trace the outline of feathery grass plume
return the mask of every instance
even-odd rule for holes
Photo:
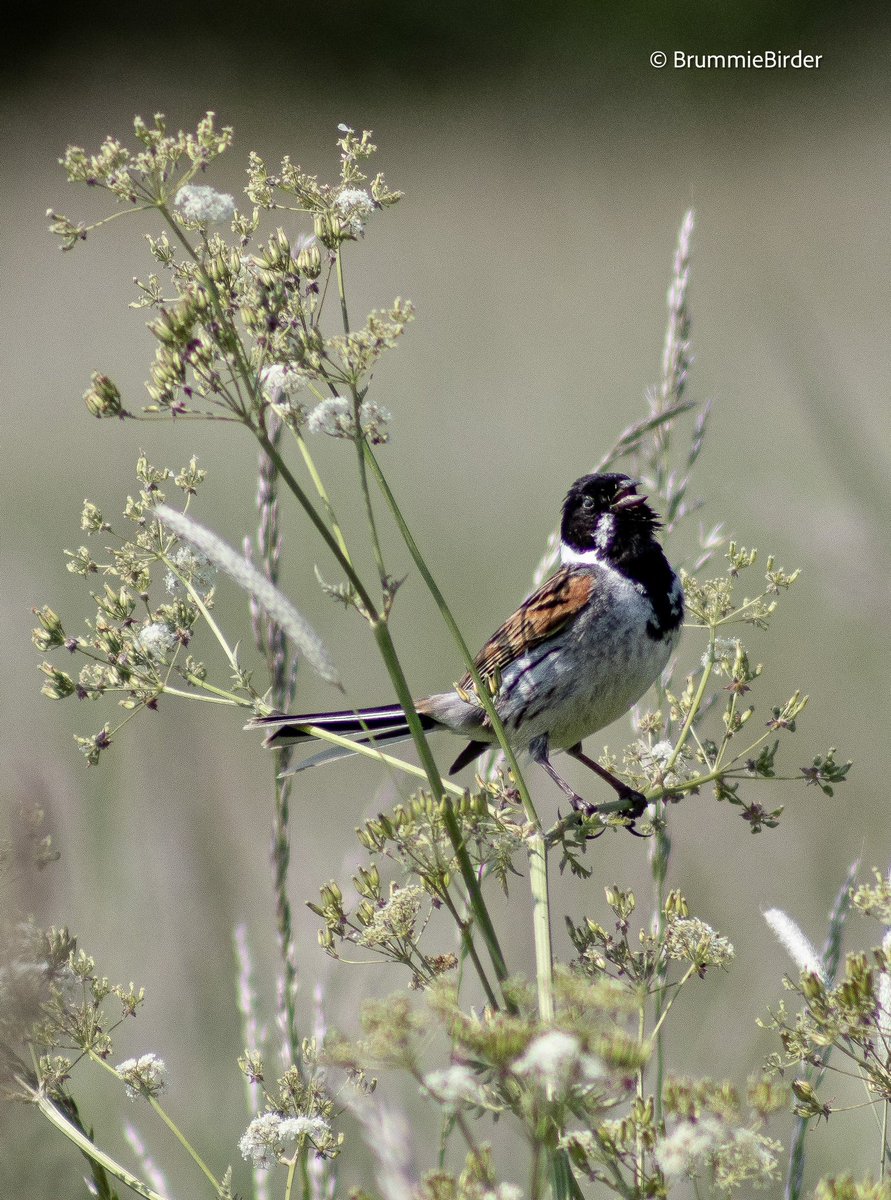
[[[125,1139],[139,1161],[141,1173],[151,1188],[163,1195],[171,1195],[167,1181],[163,1172],[157,1165],[149,1153],[138,1130],[129,1122],[124,1122],[123,1131]]]
[[[816,949],[794,920],[781,910],[774,908],[763,912],[764,918],[781,944],[785,948],[800,972],[808,972],[823,978],[823,965]]]
[[[840,961],[843,934],[851,908],[853,887],[860,864],[859,858],[850,865],[845,879],[838,892],[829,916],[827,937],[821,955],[821,963],[823,975],[829,987],[834,985]],[[803,1186],[806,1146],[806,1134],[811,1118],[805,1115],[797,1115],[789,1153],[784,1193],[785,1200],[799,1200]],[[799,1078],[809,1085],[819,1089],[825,1074],[832,1047],[827,1045],[823,1054],[823,1067],[818,1071],[809,1064]]]
[[[242,1041],[248,1053],[262,1053],[266,1040],[266,1032],[260,1027],[256,1010],[256,995],[253,984],[253,964],[247,936],[247,927],[243,922],[233,928],[233,946],[237,968],[237,1005],[241,1020]],[[256,1113],[261,1106],[261,1094],[258,1081],[245,1074],[245,1081],[247,1109],[249,1113]]]
[[[283,971],[280,999],[285,1036],[291,1065],[300,1063],[300,1041],[297,1027],[296,1000],[298,981],[296,945],[294,939],[292,910],[287,886],[290,863],[290,827],[289,806],[292,778],[282,776],[289,764],[291,753],[286,747],[275,766],[273,821],[271,853],[274,872],[274,891],[278,939]],[[271,703],[279,711],[285,712],[291,709],[296,689],[297,656],[290,657],[284,630],[276,620],[266,615],[253,595],[249,603],[256,646],[265,657],[269,674]],[[256,539],[263,572],[271,585],[277,586],[282,552],[282,540],[279,524],[278,487],[279,473],[273,459],[262,448],[259,453],[257,501],[259,524]],[[267,422],[268,440],[276,450],[280,444],[283,426],[281,420],[273,414]],[[245,558],[251,558],[250,540],[245,538]]]
[[[375,1160],[375,1178],[383,1200],[416,1200],[419,1181],[413,1162],[412,1147],[414,1141],[411,1129],[403,1113],[359,1094],[349,1101],[348,1106],[360,1124],[364,1139]]]
[[[153,511],[161,522],[181,539],[188,542],[253,597],[269,618],[279,625],[301,653],[311,668],[324,680],[342,690],[342,686],[331,656],[321,639],[289,600],[243,556],[239,554],[220,537],[185,515],[164,505],[157,505]]]

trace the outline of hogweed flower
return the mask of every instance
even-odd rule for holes
[[[166,1067],[162,1059],[153,1053],[148,1053],[136,1059],[130,1058],[119,1064],[116,1069],[125,1084],[127,1095],[132,1101],[139,1096],[154,1097],[161,1093],[166,1086]]]
[[[720,1120],[708,1116],[696,1121],[682,1121],[659,1143],[655,1151],[656,1162],[667,1177],[672,1178],[695,1175],[705,1167],[708,1158],[719,1142],[722,1130]]]

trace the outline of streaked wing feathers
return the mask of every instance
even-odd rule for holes
[[[521,606],[491,637],[475,659],[475,666],[490,687],[502,669],[528,650],[556,634],[587,604],[594,590],[595,582],[593,573],[562,567],[523,602]],[[463,677],[458,686],[463,690],[471,690],[473,685],[472,677],[468,674]]]

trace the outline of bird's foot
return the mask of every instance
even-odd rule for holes
[[[643,816],[646,811],[648,803],[643,794],[627,786],[622,786],[617,792],[619,799],[625,803],[627,807],[622,815],[628,818],[630,822],[628,826],[629,832],[633,835],[639,837],[648,836],[639,832],[635,827],[635,822]]]
[[[598,806],[587,801],[582,797],[575,793],[573,793],[570,798],[571,808],[583,818],[590,818],[594,816],[598,813]],[[588,840],[593,840],[605,833],[605,826],[596,832],[589,833],[587,836]]]

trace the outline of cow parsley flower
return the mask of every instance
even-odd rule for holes
[[[166,1068],[162,1059],[153,1053],[148,1053],[136,1059],[132,1058],[124,1061],[117,1066],[116,1070],[124,1081],[128,1097],[133,1100],[140,1096],[156,1096],[166,1088]]]
[[[168,661],[177,646],[177,639],[175,634],[165,622],[153,622],[143,628],[136,639],[139,647],[147,657],[155,661],[164,662]]]
[[[284,1156],[286,1143],[306,1138],[315,1143],[326,1140],[331,1132],[330,1125],[323,1118],[306,1116],[288,1117],[276,1112],[266,1112],[253,1119],[239,1141],[239,1148],[244,1158],[250,1160],[255,1167],[267,1169]]]
[[[462,1063],[455,1063],[445,1069],[432,1072],[423,1077],[425,1088],[435,1100],[451,1110],[457,1108],[460,1102],[471,1104],[479,1102],[480,1096],[480,1086],[476,1075],[470,1067]]]
[[[289,396],[297,392],[304,386],[306,379],[305,372],[295,363],[284,363],[270,365],[262,369],[260,376],[261,385],[264,392],[271,401],[277,401],[279,392]]]
[[[333,437],[353,439],[355,435],[354,409],[351,401],[339,396],[335,396],[322,401],[310,412],[307,422],[307,429],[312,433],[323,433]],[[389,437],[385,427],[391,418],[390,412],[372,401],[364,400],[360,406],[359,415],[363,432],[373,444],[382,444],[388,441]]]
[[[735,956],[734,947],[727,938],[720,935],[706,923],[696,918],[675,918],[668,925],[665,944],[667,957],[677,960],[685,960],[694,964],[701,971],[709,965],[726,966]]]
[[[366,216],[375,210],[375,204],[368,192],[363,189],[353,188],[344,188],[337,197],[336,204],[340,210]]]
[[[169,570],[165,576],[165,588],[170,595],[182,595],[187,591],[181,576],[185,577],[199,595],[204,596],[213,588],[217,572],[216,567],[203,555],[187,546],[180,546],[172,556],[172,561],[177,571]]]
[[[174,204],[178,212],[189,223],[221,223],[231,221],[235,211],[235,201],[232,195],[219,192],[208,186],[188,184],[182,187],[177,193]]]
[[[559,1030],[551,1030],[536,1037],[529,1045],[524,1053],[512,1066],[515,1073],[534,1077],[542,1086],[554,1088],[566,1088],[578,1067],[581,1054],[581,1044],[576,1037]]]

